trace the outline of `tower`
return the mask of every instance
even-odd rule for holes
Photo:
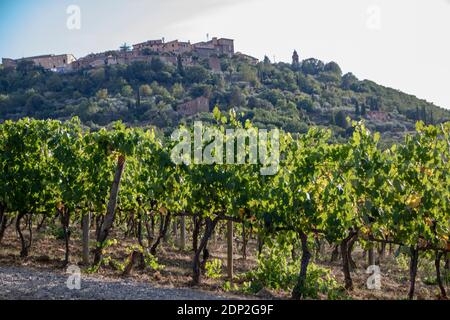
[[[300,63],[299,62],[299,56],[296,50],[294,50],[292,58],[292,65],[294,68],[298,68]]]

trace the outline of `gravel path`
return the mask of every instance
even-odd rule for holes
[[[116,280],[97,278],[85,275],[81,276],[81,290],[70,290],[67,286],[68,275],[60,273],[41,271],[23,267],[0,267],[0,300],[37,300],[41,299],[60,300],[169,300],[218,300],[231,298],[210,293],[191,289],[163,288],[156,287],[149,284],[135,282],[131,280]]]

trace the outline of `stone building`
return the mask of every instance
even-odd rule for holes
[[[13,60],[15,59],[11,59],[3,58],[2,63],[6,66],[15,67],[19,61],[32,61],[35,65],[43,67],[45,69],[50,70],[57,71],[68,68],[72,63],[76,61],[76,58],[71,54],[63,54],[59,55],[44,55],[24,58]]]
[[[388,113],[381,111],[367,111],[367,118],[371,120],[376,120],[380,121],[385,122],[390,120],[390,116]]]
[[[234,55],[234,40],[230,39],[222,38],[219,39],[215,36],[211,41],[197,43],[193,45],[195,53],[202,57],[208,57],[213,54],[224,54],[230,57]]]
[[[164,54],[157,57],[158,58],[165,63],[174,65],[176,66],[178,62],[178,56],[173,54]],[[181,61],[183,66],[190,66],[194,65],[194,63],[192,57],[188,55],[181,55]],[[151,57],[149,61],[151,61],[152,58]]]
[[[195,55],[201,58],[208,58],[213,55],[217,55],[217,50],[216,52],[215,48],[209,46],[205,46],[196,44],[193,46],[195,46],[194,51]]]
[[[113,58],[111,54],[111,56],[106,53],[100,53],[96,54],[92,53],[80,59],[73,63],[73,69],[76,70],[92,67],[99,67],[107,64],[108,63],[108,59]]]
[[[214,54],[218,55],[223,54],[230,56],[234,55],[234,40],[230,39],[214,37],[212,40],[205,42],[200,42],[192,45],[190,42],[183,42],[178,40],[174,40],[166,43],[162,40],[151,40],[133,45],[133,55],[141,55],[144,50],[148,49],[156,53],[167,53],[180,54],[193,52],[202,57],[208,57]]]
[[[177,57],[181,55],[183,65],[194,65],[197,58],[203,58],[208,59],[211,70],[218,73],[221,72],[220,61],[217,56],[226,55],[230,57],[234,56],[234,40],[230,39],[213,37],[210,41],[193,44],[176,40],[165,43],[163,39],[159,40],[151,40],[133,45],[133,51],[123,50],[108,51],[99,53],[92,53],[84,57],[77,60],[72,54],[54,55],[46,55],[24,58],[15,60],[13,59],[3,58],[2,62],[5,67],[16,67],[19,60],[31,61],[37,65],[49,70],[59,72],[74,71],[86,68],[96,68],[108,65],[125,64],[137,61],[149,62],[157,55],[163,62],[177,65]],[[250,61],[257,63],[257,60],[249,56]],[[145,51],[150,49],[150,53]]]
[[[163,52],[170,53],[181,54],[192,51],[192,45],[188,42],[181,42],[177,40],[175,40],[164,44],[163,48]]]
[[[133,52],[139,52],[145,49],[148,49],[155,52],[163,52],[163,50],[164,44],[162,40],[150,40],[148,41],[136,44],[133,45]]]
[[[120,51],[105,51],[107,52],[96,53],[92,53],[72,63],[72,70],[78,70],[86,68],[95,68],[110,65],[125,64],[129,63],[133,61],[137,61],[141,60],[146,61],[145,57],[133,56],[132,52]]]
[[[16,60],[8,58],[2,58],[2,64],[3,66],[8,68],[15,67],[17,64]]]
[[[221,39],[213,38],[213,44],[220,53],[223,54],[230,56],[230,57],[234,55],[234,40],[230,39],[222,38]]]
[[[176,40],[171,41],[166,43],[161,40],[150,40],[145,42],[133,45],[133,55],[137,56],[138,55],[142,55],[144,50],[147,49],[153,52],[158,53],[167,53],[182,54],[187,52],[191,52],[193,48],[190,42],[183,42]]]
[[[177,112],[185,116],[189,116],[194,115],[198,113],[205,112],[209,112],[209,99],[203,96],[179,105],[177,107]]]

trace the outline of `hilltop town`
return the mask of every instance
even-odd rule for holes
[[[0,70],[0,121],[30,117],[41,119],[56,119],[67,120],[77,115],[87,127],[100,128],[119,120],[131,125],[156,127],[166,134],[181,124],[188,124],[197,120],[208,122],[214,121],[211,111],[218,105],[222,111],[234,110],[242,121],[251,120],[254,125],[261,128],[280,128],[288,132],[306,132],[311,125],[331,128],[337,138],[346,138],[351,132],[351,120],[365,120],[369,129],[380,132],[387,141],[398,141],[405,133],[413,131],[417,120],[432,124],[448,121],[450,112],[425,101],[393,89],[387,88],[368,80],[360,80],[350,72],[345,74],[336,62],[324,62],[318,59],[301,57],[301,52],[293,51],[291,62],[272,62],[267,56],[261,61],[248,55],[236,52],[234,40],[214,37],[203,42],[194,43],[175,40],[167,42],[163,39],[150,40],[129,46],[125,44],[116,50],[94,53],[77,59],[72,54],[48,55],[15,59],[4,58]]]
[[[165,39],[151,40],[135,44],[131,48],[125,44],[118,50],[112,50],[99,53],[93,53],[78,59],[72,54],[65,54],[57,55],[51,54],[17,59],[3,58],[1,63],[6,67],[15,67],[19,61],[31,61],[36,65],[52,71],[62,73],[81,70],[87,68],[94,68],[108,65],[127,64],[138,61],[149,62],[154,56],[158,56],[161,61],[169,64],[176,65],[180,59],[184,66],[189,66],[196,65],[200,59],[208,59],[210,69],[216,72],[220,72],[220,62],[219,58],[224,56],[229,57],[236,55],[246,60],[252,64],[258,64],[258,59],[239,52],[235,53],[234,40],[230,39],[214,37],[208,41],[191,44],[190,41],[186,42],[175,40],[166,42]]]

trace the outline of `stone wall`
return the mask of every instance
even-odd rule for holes
[[[6,58],[2,58],[2,63],[4,67],[15,67],[17,64],[15,60]]]
[[[76,60],[74,56],[69,54],[64,54],[62,55],[53,55],[37,57],[25,58],[25,60],[29,60],[34,62],[36,66],[37,65],[40,66],[46,69],[53,69],[62,68],[67,66]]]
[[[385,121],[389,121],[390,119],[390,117],[388,113],[380,111],[368,111],[367,113],[367,117],[372,120]]]
[[[61,55],[46,55],[31,57],[24,58],[15,60],[3,58],[2,61],[5,66],[15,67],[19,61],[32,61],[35,65],[43,67],[44,69],[53,70],[59,69],[66,68],[77,60],[73,55],[69,54],[63,54]]]
[[[205,112],[209,112],[209,99],[205,97],[200,97],[185,103],[178,105],[177,110],[180,114],[187,116],[194,115],[198,113]]]
[[[221,62],[219,58],[215,57],[210,57],[209,60],[209,66],[213,72],[218,73],[222,72],[221,71]]]

